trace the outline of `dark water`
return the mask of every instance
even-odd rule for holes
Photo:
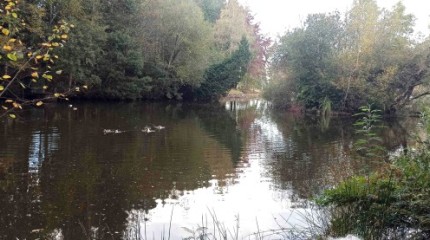
[[[78,104],[76,111],[66,105],[48,105],[42,110],[33,110],[22,113],[18,120],[7,120],[0,124],[0,239],[158,239],[165,238],[176,239],[191,236],[190,230],[197,231],[199,226],[205,225],[212,229],[214,217],[229,230],[239,226],[239,236],[246,236],[256,231],[277,228],[280,218],[284,224],[300,224],[299,216],[308,209],[305,200],[330,185],[352,174],[363,171],[370,162],[357,158],[352,146],[355,137],[351,119],[333,119],[329,122],[281,112],[273,113],[262,100],[233,104],[228,103],[224,106],[210,105],[142,103]],[[406,126],[390,122],[381,134],[388,149],[392,151],[407,143]],[[165,128],[151,133],[142,132],[145,126],[165,125]],[[118,130],[122,133],[104,133],[104,129]]]

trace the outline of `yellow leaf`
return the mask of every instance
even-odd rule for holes
[[[58,70],[59,71],[55,71],[57,72],[55,73],[59,75],[62,74],[62,70]]]
[[[8,109],[7,107],[2,105],[1,107],[5,110],[9,110]]]
[[[38,56],[37,54],[36,59],[40,59],[44,56],[39,55]]]
[[[4,90],[4,86],[0,85],[0,91],[3,91]]]
[[[39,78],[39,76],[38,72],[34,72],[30,75],[34,78]]]
[[[59,93],[55,93],[54,96],[58,98],[59,96],[60,98],[60,94]]]
[[[3,75],[2,78],[5,79],[10,79],[12,77],[9,75]]]
[[[3,34],[7,36],[11,33],[10,32],[7,28],[3,28],[2,31]]]
[[[58,47],[59,45],[59,43],[57,42],[53,42],[52,45],[54,47]]]
[[[44,91],[45,90],[48,89],[48,86],[44,85],[46,86],[43,86]]]
[[[18,18],[18,17],[17,13],[13,12],[12,15],[14,18]]]
[[[79,86],[78,88],[77,86],[75,89],[76,92],[79,92],[80,90]]]
[[[30,80],[34,83],[37,83],[37,80],[35,79]]]
[[[8,45],[4,45],[3,48],[3,50],[7,51],[11,51],[12,49],[12,47]]]
[[[34,54],[31,52],[30,52],[26,55],[29,57],[30,57]]]
[[[10,99],[9,99],[4,102],[8,103],[12,103],[14,101]]]
[[[14,108],[21,108],[21,105],[15,102],[12,103],[12,104]]]
[[[66,34],[64,34],[62,35],[61,36],[62,39],[67,39],[68,37],[68,35]]]
[[[9,114],[9,117],[13,119],[17,118],[16,117],[16,115],[14,114]]]
[[[16,40],[15,38],[12,38],[8,40],[9,43],[13,43],[17,41]]]
[[[43,104],[43,102],[42,101],[39,101],[34,105],[38,106],[42,106]]]
[[[88,89],[88,86],[86,85],[81,86],[85,89]]]

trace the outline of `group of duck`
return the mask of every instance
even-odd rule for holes
[[[157,125],[151,127],[149,126],[145,126],[143,129],[139,130],[144,133],[152,133],[161,130],[165,129],[165,126]],[[127,131],[123,131],[116,129],[103,129],[103,134],[120,134],[125,132]]]

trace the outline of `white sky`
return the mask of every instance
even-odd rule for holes
[[[246,6],[249,6],[257,21],[261,23],[262,32],[268,34],[273,37],[284,33],[289,29],[300,26],[304,21],[309,13],[331,12],[336,10],[343,13],[350,9],[353,0],[239,0],[239,2]],[[415,31],[420,31],[426,34],[430,32],[428,27],[430,23],[430,1],[426,0],[401,0],[406,7],[406,11],[415,15],[416,21]],[[392,9],[390,8],[400,0],[377,0],[378,6],[382,8]]]

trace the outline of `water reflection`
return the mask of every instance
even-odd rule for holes
[[[157,239],[171,228],[171,240],[190,235],[183,227],[191,229],[203,224],[211,225],[213,214],[230,228],[240,223],[240,234],[245,236],[255,231],[257,222],[261,230],[277,227],[274,217],[288,216],[291,222],[299,221],[293,213],[305,209],[304,200],[327,186],[360,170],[368,164],[355,156],[352,146],[355,137],[350,119],[331,119],[329,124],[318,119],[270,111],[266,102],[257,100],[242,103],[232,102],[225,105],[119,103],[115,104],[77,104],[77,112],[63,105],[47,105],[44,110],[36,110],[23,113],[22,121],[5,121],[0,130],[0,216],[0,239],[143,239],[150,238]],[[395,149],[401,145],[407,145],[407,137],[396,122],[392,122],[381,133],[388,148]],[[151,133],[142,132],[145,126],[163,125],[167,128]],[[103,129],[118,129],[124,132],[118,134],[103,134]]]

